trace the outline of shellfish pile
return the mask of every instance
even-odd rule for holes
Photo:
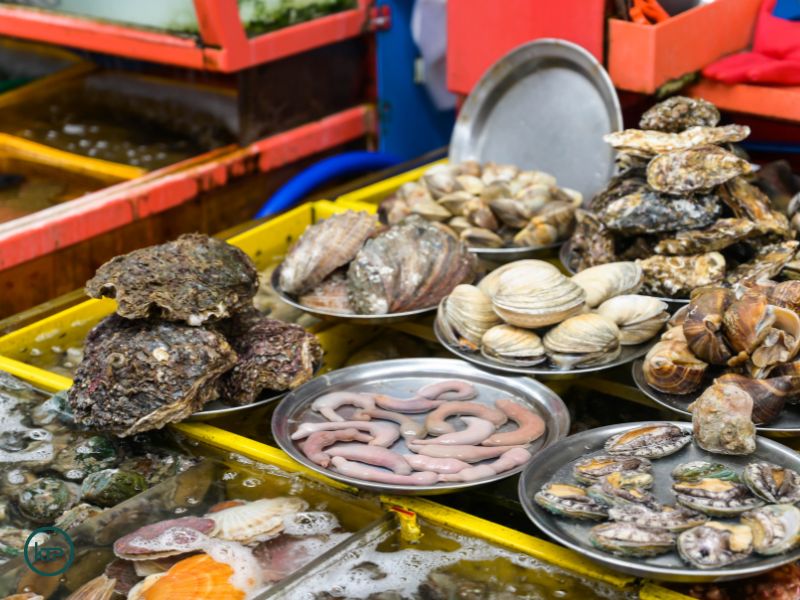
[[[522,170],[514,166],[488,163],[483,166],[473,160],[458,164],[439,164],[428,169],[419,181],[405,184],[393,195],[382,202],[379,211],[382,221],[390,225],[398,223],[410,214],[417,214],[431,221],[444,224],[471,248],[496,248],[509,247],[538,248],[551,246],[567,238],[573,230],[575,210],[582,205],[582,197],[579,192],[557,186],[555,177],[544,172]]]
[[[608,134],[604,139],[617,150],[619,171],[604,190],[592,199],[587,211],[577,211],[575,230],[569,243],[568,267],[574,271],[618,260],[637,260],[644,272],[643,292],[655,296],[685,299],[694,288],[716,284],[728,284],[777,276],[795,257],[799,245],[785,215],[773,209],[767,196],[748,181],[747,177],[753,170],[751,164],[729,149],[731,144],[744,140],[750,132],[748,127],[736,125],[718,126],[720,115],[714,106],[702,100],[674,97],[652,108],[643,115],[639,128]]]
[[[458,284],[473,281],[477,261],[452,232],[417,215],[411,215],[391,227],[381,229],[375,217],[365,212],[346,211],[310,226],[292,247],[280,267],[279,284],[281,290],[296,297],[301,305],[340,314],[360,314],[383,315],[433,307]]]
[[[428,486],[446,482],[476,482],[509,471],[526,463],[532,457],[527,447],[545,433],[545,423],[539,415],[513,399],[499,399],[492,405],[474,401],[479,392],[469,382],[458,380],[436,382],[423,386],[411,398],[400,398],[374,393],[342,391],[329,393],[315,399],[307,416],[314,416],[300,423],[291,434],[291,440],[302,440],[298,447],[312,462],[345,476],[373,483]],[[517,425],[511,429],[498,430],[510,420]],[[401,437],[408,452],[401,452]],[[464,426],[456,430],[455,422]]]
[[[620,556],[649,558],[676,551],[685,562],[699,569],[720,568],[741,561],[755,553],[767,557],[785,553],[800,545],[800,511],[795,504],[800,501],[800,474],[790,469],[762,461],[748,463],[740,473],[723,464],[697,460],[679,464],[671,472],[675,506],[659,504],[653,492],[656,480],[652,461],[677,453],[691,443],[692,435],[673,424],[652,424],[631,429],[607,439],[602,451],[576,461],[571,468],[576,483],[556,481],[548,483],[533,498],[542,508],[560,517],[594,521],[608,521],[591,528],[588,540],[595,548]]]
[[[251,260],[238,248],[204,235],[191,234],[161,245],[138,250],[116,258],[101,266],[86,288],[89,296],[116,298],[117,312],[100,322],[88,335],[68,398],[77,423],[125,437],[182,420],[217,398],[233,406],[250,404],[264,392],[293,389],[312,377],[322,358],[322,350],[315,337],[299,326],[263,317],[251,304],[257,288],[257,272]]]
[[[605,364],[618,357],[623,346],[642,344],[654,337],[669,318],[666,303],[651,297],[636,295],[642,284],[643,270],[633,262],[609,263],[588,269],[569,279],[550,263],[537,260],[525,260],[510,263],[490,273],[477,285],[459,285],[440,305],[437,316],[437,329],[448,344],[465,351],[478,352],[499,363],[519,367],[533,366],[548,361],[556,369],[566,370]]]
[[[762,280],[757,284],[733,289],[711,286],[695,290],[688,305],[674,315],[661,339],[646,355],[643,366],[644,381],[660,392],[684,396],[706,389],[688,409],[692,411],[696,438],[700,446],[710,451],[731,454],[750,454],[755,448],[755,424],[768,424],[779,417],[786,404],[800,401],[800,361],[796,361],[800,350],[800,282]]]

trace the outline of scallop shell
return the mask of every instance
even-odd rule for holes
[[[614,262],[588,268],[578,273],[572,277],[572,281],[582,287],[586,293],[586,305],[592,308],[615,296],[634,293],[641,288],[643,277],[642,267],[633,262]]]
[[[247,545],[267,540],[275,537],[281,533],[284,527],[283,520],[286,515],[306,510],[308,505],[304,500],[293,497],[280,497],[271,499],[263,499],[224,509],[220,511],[211,513],[206,516],[217,524],[217,531],[215,537],[225,540],[239,542]]]
[[[685,340],[663,338],[674,332],[682,337],[682,331],[681,327],[674,327],[664,334],[661,341],[654,345],[647,354],[644,360],[643,371],[645,379],[649,385],[659,391],[670,394],[687,394],[696,390],[702,383],[708,365],[696,357],[689,349]]]
[[[208,536],[214,535],[216,528],[216,523],[209,518],[189,517],[184,517],[150,524],[140,528],[116,540],[113,547],[114,553],[120,558],[131,560],[151,560],[196,551],[200,543]]]
[[[89,581],[74,592],[68,596],[66,600],[109,600],[114,593],[116,583],[116,579],[111,579],[102,573],[101,575]]]
[[[338,268],[348,263],[354,258],[366,239],[372,234],[376,226],[375,217],[365,212],[347,211],[308,227],[298,241],[289,251],[281,267],[279,284],[284,291],[293,294],[299,294],[312,290]]]
[[[486,331],[481,339],[481,352],[488,358],[507,364],[518,366],[533,366],[546,360],[545,350],[540,337],[533,332],[508,325],[498,325]]]
[[[616,323],[620,329],[620,344],[625,345],[633,345],[643,343],[654,337],[661,329],[669,318],[668,305],[664,302],[652,297],[636,295],[622,295],[608,299],[597,308],[597,313],[608,318]]]
[[[571,281],[547,263],[547,267],[540,267],[541,261],[532,262],[507,271],[500,276],[499,285],[492,299],[495,311],[506,323],[525,328],[533,328],[556,324],[583,311],[585,294],[581,287]]]
[[[235,571],[230,565],[213,560],[208,554],[199,554],[183,560],[176,564],[165,573],[149,576],[130,591],[128,596],[128,600],[177,600],[181,599],[204,600],[245,600],[245,591],[234,586],[230,580]]]
[[[501,320],[493,310],[491,299],[477,287],[471,285],[463,284],[455,287],[449,296],[440,303],[437,315],[437,322],[448,343],[471,350],[477,350],[486,331],[495,326],[500,324]]]
[[[544,337],[543,343],[548,356],[558,366],[562,368],[587,367],[606,363],[616,358],[620,353],[620,331],[616,324],[608,318],[592,313],[588,313],[569,318],[548,332]]]

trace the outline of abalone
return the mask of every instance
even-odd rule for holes
[[[716,522],[710,522],[681,533],[678,538],[677,544],[678,552],[683,559],[699,569],[719,568],[747,558],[753,551],[753,537],[750,528],[745,525],[734,525]]]
[[[680,427],[670,424],[656,424],[637,427],[613,436],[607,440],[604,446],[606,451],[613,455],[628,455],[653,459],[663,457],[674,453],[681,449],[687,444],[691,442],[692,437],[690,433],[683,431]]]

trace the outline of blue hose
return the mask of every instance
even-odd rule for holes
[[[800,145],[795,143],[787,142],[766,142],[747,141],[739,143],[746,151],[771,153],[800,154]]]
[[[344,153],[324,159],[307,168],[294,176],[276,191],[267,201],[257,213],[256,218],[262,218],[273,215],[286,209],[301,201],[312,192],[324,184],[336,179],[391,167],[399,164],[402,160],[392,155],[377,152],[356,151]]]

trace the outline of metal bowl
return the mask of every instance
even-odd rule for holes
[[[613,425],[585,431],[571,436],[535,456],[526,466],[521,476],[518,489],[520,501],[527,515],[538,528],[560,543],[605,566],[637,576],[669,581],[695,582],[732,580],[753,576],[800,559],[800,548],[779,556],[763,557],[756,555],[723,568],[699,570],[683,562],[676,552],[650,558],[628,558],[616,556],[595,548],[588,540],[589,529],[597,523],[557,517],[536,504],[533,497],[545,484],[553,481],[574,482],[571,473],[572,464],[577,460],[603,453],[603,444],[609,437],[633,428],[652,423],[642,422]],[[674,454],[652,461],[655,481],[653,492],[659,502],[674,505],[674,495],[671,490],[671,471],[677,464],[697,460],[713,461],[739,470],[752,461],[766,461],[800,471],[800,456],[788,447],[758,436],[756,452],[748,456],[731,456],[708,453],[692,443]],[[686,431],[691,431],[691,423],[673,422]],[[655,422],[662,425],[669,422]]]
[[[688,405],[695,401],[708,386],[711,382],[703,386],[701,391],[683,395],[669,394],[658,391],[647,383],[643,371],[643,360],[636,360],[632,366],[632,377],[639,390],[656,403],[672,412],[690,420],[692,415],[688,410]],[[765,435],[776,436],[800,435],[800,406],[787,405],[776,420],[770,423],[756,426],[757,431]]]
[[[489,262],[500,265],[522,260],[531,259],[542,259],[547,258],[553,255],[553,251],[561,246],[564,242],[557,242],[546,246],[534,247],[515,247],[493,248],[482,248],[472,247],[468,248],[470,252],[480,259]]]
[[[212,401],[205,405],[201,410],[194,413],[182,422],[200,422],[207,421],[240,413],[260,407],[278,401],[284,397],[289,392],[283,391],[260,399],[252,403],[241,406],[233,406],[227,405],[218,400]]]
[[[546,425],[545,434],[528,447],[533,455],[568,435],[570,421],[568,410],[561,399],[547,387],[536,381],[525,377],[509,377],[487,372],[455,359],[414,358],[373,362],[341,369],[321,376],[303,385],[286,396],[275,410],[272,419],[273,436],[281,448],[299,462],[319,473],[356,487],[379,493],[419,495],[431,495],[451,492],[500,480],[520,472],[524,466],[474,482],[442,483],[429,486],[396,485],[371,482],[349,477],[315,464],[306,457],[290,437],[300,423],[306,421],[323,422],[325,418],[310,409],[311,402],[323,394],[345,390],[407,396],[423,385],[439,380],[455,378],[468,381],[475,385],[479,392],[478,398],[472,401],[488,404],[502,397],[513,397],[523,402],[543,418]],[[401,453],[408,452],[402,437],[390,448]],[[353,413],[352,407],[344,407],[338,412],[347,419]],[[499,431],[513,429],[517,425],[505,424]],[[424,415],[409,414],[411,418],[424,419]]]
[[[347,314],[307,307],[299,303],[280,288],[279,281],[281,264],[273,272],[271,278],[271,286],[283,302],[297,309],[324,320],[350,323],[364,325],[386,325],[406,321],[436,310],[437,306],[409,311],[380,315]]]

